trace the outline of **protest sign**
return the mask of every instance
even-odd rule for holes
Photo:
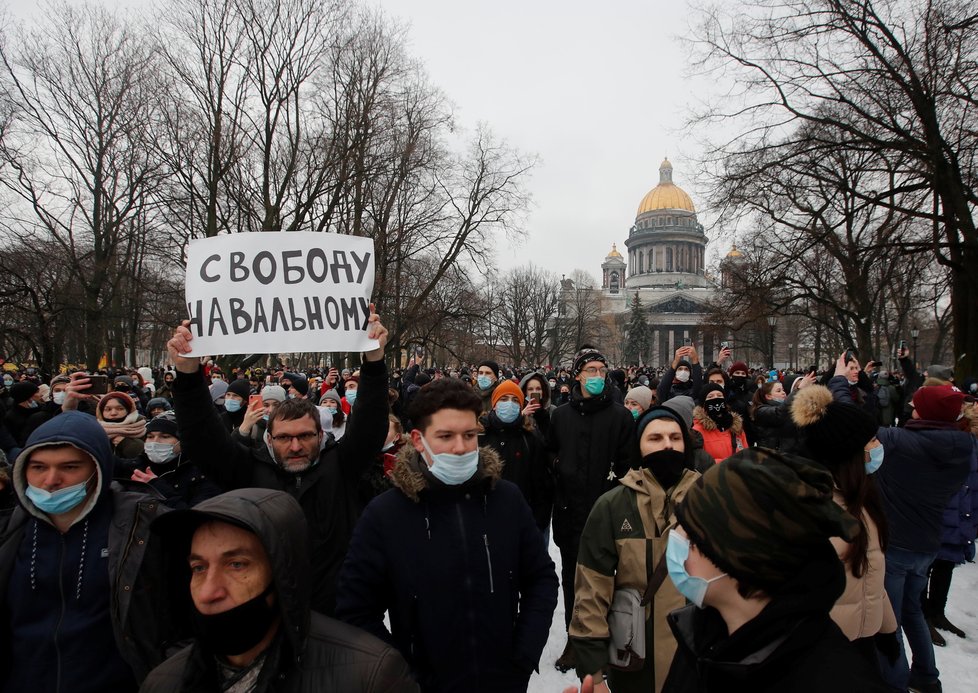
[[[189,356],[224,354],[348,351],[368,351],[378,347],[378,341],[366,338],[370,301],[374,280],[374,252],[372,239],[339,234],[306,232],[241,233],[194,240],[189,244],[185,288],[193,351]]]

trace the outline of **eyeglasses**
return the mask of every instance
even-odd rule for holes
[[[271,436],[271,440],[276,443],[291,443],[292,440],[296,440],[300,443],[305,443],[317,438],[319,434],[316,432],[305,432],[295,435],[279,434]]]
[[[591,367],[583,369],[583,373],[591,377],[600,375],[601,376],[607,376],[610,371],[606,368]]]

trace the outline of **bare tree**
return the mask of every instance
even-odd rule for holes
[[[548,349],[549,327],[556,315],[559,301],[559,282],[556,275],[533,265],[529,264],[511,270],[500,280],[501,304],[498,310],[492,312],[490,318],[497,326],[502,337],[501,350],[512,364],[537,366],[546,362]]]
[[[158,121],[157,57],[149,43],[118,17],[96,6],[57,4],[35,31],[19,35],[16,47],[1,49],[2,65],[20,107],[0,147],[0,160],[15,173],[0,180],[18,201],[4,210],[7,229],[23,238],[48,237],[60,246],[72,269],[72,284],[83,297],[85,357],[91,363],[100,357],[104,340],[103,311],[109,304],[121,278],[116,269],[127,266],[134,251],[133,223],[148,207],[162,170],[151,145],[157,137],[152,125]]]
[[[718,5],[701,13],[698,66],[737,86],[698,120],[699,125],[720,123],[737,133],[731,140],[713,146],[709,158],[722,170],[730,159],[750,152],[764,152],[768,160],[802,154],[809,160],[833,154],[840,146],[854,152],[876,152],[899,168],[891,186],[854,191],[861,201],[921,219],[931,225],[927,241],[914,239],[904,245],[911,249],[927,249],[936,260],[952,271],[951,292],[955,349],[966,372],[978,372],[978,268],[978,233],[976,229],[978,136],[974,126],[978,77],[978,32],[973,31],[974,3],[967,0],[928,0],[922,3],[907,0],[762,0],[725,15]],[[927,202],[922,204],[911,192],[926,193]],[[792,131],[805,139],[804,144],[785,134]],[[809,137],[812,131],[825,137]]]

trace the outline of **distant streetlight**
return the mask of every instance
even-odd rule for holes
[[[788,354],[789,367],[793,372],[794,368],[793,349],[794,345],[793,343],[789,343],[788,348],[789,351]]]
[[[769,326],[770,342],[771,369],[775,368],[774,364],[775,358],[774,350],[775,344],[774,334],[778,319],[776,315],[771,315],[766,318]]]
[[[915,325],[911,328],[911,333],[913,348],[913,360],[915,364],[917,360],[917,342],[920,332],[919,328]]]

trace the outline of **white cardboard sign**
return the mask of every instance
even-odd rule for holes
[[[194,240],[189,244],[185,288],[193,351],[189,356],[224,354],[310,352],[315,351],[369,351],[379,346],[377,341],[366,337],[370,301],[375,277],[372,239],[331,233],[296,232],[236,233]]]

